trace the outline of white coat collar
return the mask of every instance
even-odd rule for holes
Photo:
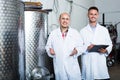
[[[71,34],[71,28],[69,27],[67,34],[67,36],[70,36]],[[57,35],[60,36],[61,36],[61,31],[59,27],[58,30],[56,31],[58,31]]]
[[[90,24],[88,24],[87,27],[89,31],[92,31],[91,28]],[[99,28],[100,24],[98,22],[96,25],[96,29]]]

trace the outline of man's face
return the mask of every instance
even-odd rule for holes
[[[92,9],[88,12],[88,16],[90,23],[94,23],[97,22],[97,21],[99,14],[97,11],[97,10]]]
[[[69,27],[70,19],[69,15],[67,14],[62,14],[60,18],[59,17],[60,26],[63,28],[68,28]]]

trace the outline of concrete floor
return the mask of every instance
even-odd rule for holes
[[[119,63],[115,63],[112,67],[109,67],[109,68],[110,78],[111,76],[110,80],[120,80],[120,61]]]

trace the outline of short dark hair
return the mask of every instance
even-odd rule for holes
[[[93,6],[89,8],[88,11],[88,12],[93,9],[98,11],[96,12],[99,12],[99,9],[95,6]]]

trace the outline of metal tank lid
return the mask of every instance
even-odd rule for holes
[[[36,11],[41,12],[48,13],[52,11],[52,9],[46,9],[42,10],[42,5],[44,5],[40,2],[24,2],[25,6],[25,11]]]

